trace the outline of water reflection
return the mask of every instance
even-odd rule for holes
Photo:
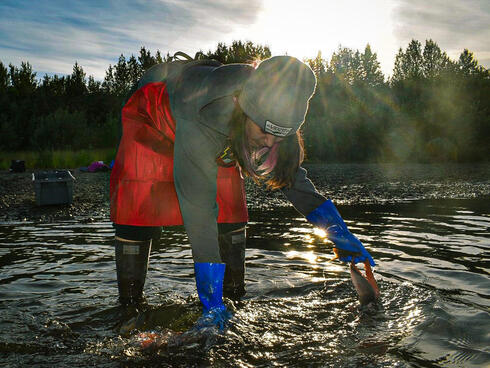
[[[130,325],[141,330],[182,330],[191,325],[200,312],[200,305],[195,293],[190,246],[181,227],[164,230],[161,244],[153,249],[146,288],[147,304],[139,309],[128,310],[118,307],[112,244],[113,230],[108,220],[85,224],[71,222],[56,224],[14,223],[0,225],[0,307],[2,315],[0,344],[2,357],[6,365],[73,366],[187,366],[194,364],[225,366],[445,366],[481,366],[490,362],[488,329],[490,325],[489,238],[490,217],[487,202],[467,200],[438,200],[391,205],[369,205],[345,206],[340,209],[352,230],[370,250],[377,263],[375,271],[382,297],[378,310],[361,310],[346,265],[333,261],[332,245],[321,231],[312,228],[290,208],[279,208],[273,211],[251,211],[247,256],[247,295],[241,303],[230,305],[235,317],[229,331],[215,347],[205,354],[198,350],[163,352],[149,356],[133,347],[135,332],[122,327]]]

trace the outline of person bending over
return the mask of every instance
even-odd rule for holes
[[[111,216],[115,229],[116,267],[120,302],[124,305],[141,301],[151,245],[159,240],[162,226],[184,225],[191,245],[198,296],[203,304],[203,315],[198,321],[197,326],[215,325],[223,327],[230,315],[222,301],[223,295],[238,298],[244,295],[246,223],[248,219],[243,178],[248,176],[258,183],[282,191],[295,208],[314,225],[323,228],[338,249],[357,254],[354,262],[374,261],[358,239],[349,231],[332,202],[317,191],[301,166],[304,157],[303,142],[299,129],[304,122],[310,100],[316,88],[316,78],[309,66],[291,56],[275,56],[261,62],[256,68],[246,64],[222,64],[212,60],[200,60],[159,64],[148,70],[122,110],[122,136],[110,179]],[[342,261],[350,261],[350,257],[343,257]]]

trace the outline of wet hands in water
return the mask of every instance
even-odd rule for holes
[[[225,306],[213,308],[203,313],[201,317],[197,320],[194,326],[190,331],[202,331],[214,328],[219,332],[223,332],[232,316],[232,314],[227,310]]]
[[[371,266],[375,266],[375,262],[369,253],[362,244],[358,238],[349,231],[336,225],[327,228],[327,238],[335,244],[334,250],[337,256],[341,261],[349,263],[354,258],[354,263],[363,262],[368,259]]]
[[[223,333],[233,315],[224,307],[222,308],[214,308],[202,314],[192,328],[184,332],[178,332],[167,329],[157,332],[146,332],[138,334],[136,340],[136,344],[143,350],[167,349],[194,348],[207,350],[214,345],[218,336]]]

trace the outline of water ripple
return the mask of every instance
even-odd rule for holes
[[[130,325],[145,331],[183,330],[191,326],[200,313],[200,304],[195,293],[190,245],[182,228],[169,228],[162,233],[161,245],[153,248],[146,287],[147,303],[137,310],[118,307],[112,239],[113,229],[109,221],[80,224],[74,221],[55,224],[16,223],[0,225],[0,289],[1,329],[10,333],[0,335],[0,352],[5,364],[16,366],[206,366],[268,367],[272,366],[407,367],[415,366],[478,367],[490,363],[490,334],[489,238],[490,216],[476,200],[447,201],[439,200],[379,205],[339,206],[350,227],[366,245],[376,260],[375,272],[382,296],[376,309],[361,309],[346,266],[332,261],[332,245],[321,232],[316,231],[292,209],[283,207],[274,211],[252,210],[248,238],[246,282],[248,293],[240,303],[226,302],[235,315],[230,329],[209,352],[192,349],[148,355],[133,347],[137,331],[122,327]]]

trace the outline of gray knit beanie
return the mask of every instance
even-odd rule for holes
[[[250,78],[246,81],[238,98],[238,103],[246,115],[266,132],[281,137],[295,134],[304,121],[308,107],[308,103],[314,92],[316,84],[316,78],[310,67],[296,58],[288,56],[275,56],[261,62]]]

